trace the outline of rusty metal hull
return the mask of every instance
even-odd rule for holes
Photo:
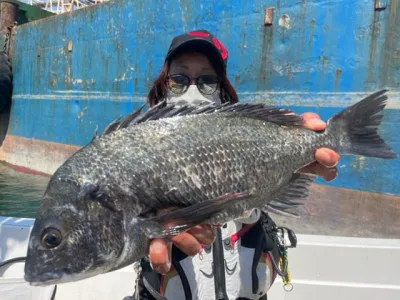
[[[0,2],[0,10],[1,14],[0,21],[0,29],[1,31],[4,35],[8,33],[8,27],[13,26],[15,21],[17,20],[17,16],[18,6],[17,4],[5,1]]]

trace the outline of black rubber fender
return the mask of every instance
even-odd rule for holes
[[[12,100],[13,82],[13,73],[11,64],[8,57],[4,52],[0,52],[0,112],[2,112],[5,107],[8,107]]]

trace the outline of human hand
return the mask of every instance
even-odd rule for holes
[[[328,148],[320,148],[316,150],[315,156],[316,162],[312,163],[299,170],[301,172],[308,173],[312,173],[319,176],[323,178],[327,181],[333,180],[337,175],[337,170],[335,167],[338,163],[340,159],[340,155],[336,152]],[[305,121],[304,126],[309,129],[316,131],[324,130],[326,126],[326,123],[322,121],[318,115],[314,113],[308,112],[301,115]]]
[[[162,239],[155,239],[151,240],[149,248],[149,259],[153,269],[159,273],[166,274],[169,270],[171,266],[171,258],[172,246],[173,244],[183,252],[189,256],[193,256],[200,252],[201,248],[201,244],[208,245],[212,243],[215,237],[215,232],[211,226],[206,224],[202,224],[193,227],[188,230],[177,235]]]

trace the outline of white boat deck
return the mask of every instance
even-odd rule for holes
[[[278,300],[351,300],[357,299],[368,300],[400,300],[400,239],[361,238],[309,235],[298,235],[298,244],[297,248],[289,250],[289,264],[292,281],[294,287],[291,292],[285,292],[279,276],[269,295],[269,299]],[[135,277],[132,265],[120,270],[74,283],[58,284],[55,299],[60,300],[82,299],[89,300],[120,300],[133,293]],[[54,287],[32,287],[23,280],[23,263],[21,262],[0,268],[0,300],[6,300],[27,299],[46,300],[51,298]],[[26,255],[28,237],[34,220],[27,219],[0,217],[0,262],[9,259]]]

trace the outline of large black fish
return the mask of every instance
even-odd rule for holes
[[[289,111],[256,104],[215,105],[179,107],[160,105],[145,112],[136,111],[122,120],[111,123],[103,133],[73,155],[54,173],[44,194],[31,235],[25,269],[25,279],[34,284],[45,284],[78,280],[114,270],[128,265],[145,256],[150,238],[166,236],[178,233],[198,223],[220,224],[243,215],[252,208],[270,209],[284,211],[298,205],[307,195],[307,189],[315,176],[295,173],[299,169],[315,160],[314,153],[317,148],[328,147],[340,153],[387,159],[392,159],[397,157],[378,135],[377,128],[381,122],[386,101],[385,90],[371,95],[329,119],[324,133],[317,133],[302,127],[302,119]],[[155,211],[169,207],[177,207],[174,211],[155,217]]]

